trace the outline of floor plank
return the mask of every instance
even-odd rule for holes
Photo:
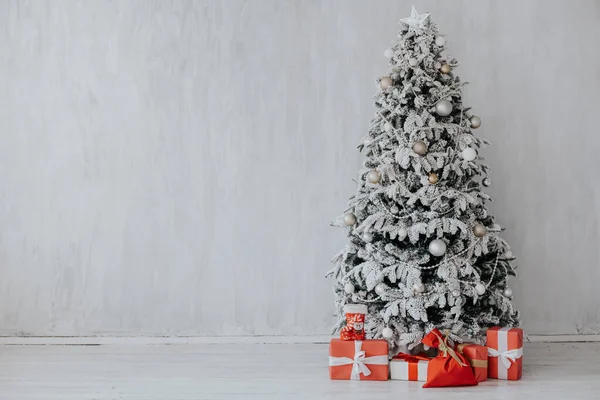
[[[329,381],[327,370],[327,345],[321,344],[247,344],[111,346],[0,346],[0,399],[5,400],[77,400],[92,399],[96,400],[119,399],[135,400],[244,399],[367,399],[371,400],[408,398],[417,399],[459,399],[467,395],[490,399],[531,399],[532,395],[543,395],[545,399],[598,399],[600,388],[600,343],[528,343],[525,348],[523,381],[513,382],[491,380],[473,388],[437,389],[422,389],[420,383],[392,381],[374,382]]]

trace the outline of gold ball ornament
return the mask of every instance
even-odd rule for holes
[[[414,143],[412,148],[414,152],[422,156],[426,154],[427,154],[428,148],[426,143],[422,141],[418,141]]]
[[[380,78],[380,82],[379,83],[382,90],[385,90],[392,86],[392,80],[390,76],[384,76]]]
[[[477,237],[482,237],[486,235],[487,231],[486,227],[482,224],[480,223],[478,223],[474,225],[473,230],[473,234]]]
[[[346,226],[351,226],[355,224],[356,222],[356,215],[351,212],[349,212],[344,215],[343,219]]]
[[[448,64],[442,64],[442,66],[440,68],[441,73],[445,74],[449,74],[452,70],[451,66]]]
[[[429,174],[428,179],[429,183],[432,184],[437,184],[439,182],[439,178],[437,174],[433,172]]]
[[[367,175],[367,179],[369,183],[375,184],[379,183],[381,179],[381,177],[380,173],[376,170],[371,170]]]
[[[477,116],[473,116],[470,118],[471,128],[475,129],[480,127],[481,125],[481,119]]]

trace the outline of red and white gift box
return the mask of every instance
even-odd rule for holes
[[[488,377],[491,378],[507,380],[519,380],[522,375],[523,337],[523,333],[522,329],[518,328],[492,327],[487,332],[488,362]]]
[[[392,358],[390,362],[390,379],[394,380],[417,381],[425,382],[427,379],[427,373],[429,361],[429,357],[415,356],[402,353]]]
[[[330,343],[329,354],[329,365],[330,379],[335,380],[388,380],[389,372],[388,341],[382,340],[358,340],[352,341],[337,339],[332,339]]]

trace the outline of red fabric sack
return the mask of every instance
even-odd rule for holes
[[[439,349],[439,355],[429,361],[427,380],[423,387],[425,388],[438,387],[465,386],[473,386],[478,384],[470,365],[466,358],[462,355],[455,352],[447,343],[447,335],[444,339],[439,329],[434,329],[423,338],[422,343],[428,346]]]

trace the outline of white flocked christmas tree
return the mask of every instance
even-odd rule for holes
[[[348,244],[333,259],[334,269],[328,274],[334,278],[338,321],[334,329],[339,330],[344,324],[343,305],[358,303],[368,305],[365,327],[367,338],[388,338],[391,353],[418,345],[422,337],[433,328],[450,330],[452,339],[469,339],[482,342],[488,327],[495,326],[517,326],[519,317],[511,302],[512,291],[507,285],[508,276],[515,275],[514,258],[507,243],[498,236],[502,229],[488,212],[486,204],[491,198],[482,190],[491,183],[487,175],[489,169],[479,154],[481,146],[488,143],[473,134],[482,123],[463,103],[461,91],[465,84],[454,73],[458,61],[445,57],[446,41],[426,14],[418,14],[413,6],[411,17],[402,19],[397,41],[383,53],[389,60],[391,73],[379,79],[375,102],[376,111],[367,136],[359,148],[366,156],[363,169],[359,172],[357,193],[351,197],[348,207],[334,224],[347,230]]]

